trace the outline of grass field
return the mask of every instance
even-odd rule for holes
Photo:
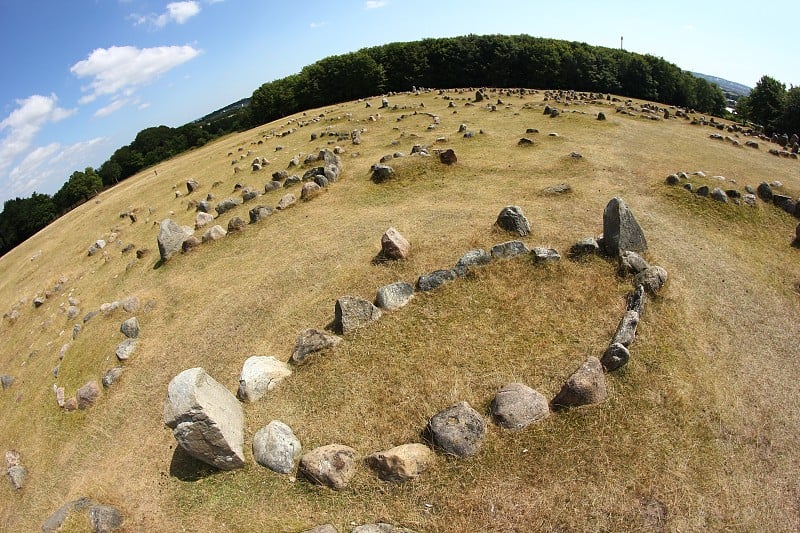
[[[0,312],[18,308],[19,319],[0,323],[0,373],[15,376],[13,386],[0,392],[0,451],[16,449],[29,472],[26,488],[16,494],[6,482],[0,488],[0,531],[35,531],[63,503],[84,496],[120,507],[126,531],[299,531],[327,522],[346,532],[356,524],[385,521],[418,531],[797,531],[800,527],[798,356],[800,251],[790,246],[798,220],[759,199],[757,207],[723,205],[663,183],[670,173],[702,171],[710,178],[690,178],[694,184],[717,184],[710,176],[725,175],[728,189],[778,180],[796,197],[800,189],[800,163],[755,150],[708,139],[714,130],[677,119],[655,121],[615,113],[610,102],[559,104],[560,117],[543,116],[543,95],[489,95],[496,112],[480,104],[466,106],[475,91],[451,92],[455,108],[438,92],[389,96],[389,110],[354,102],[313,110],[225,138],[142,172],[63,217],[0,260]],[[181,371],[198,365],[234,393],[244,359],[255,354],[288,360],[299,331],[331,322],[337,297],[351,295],[372,299],[380,286],[453,265],[464,252],[515,238],[492,225],[501,209],[510,204],[521,206],[533,229],[525,244],[555,247],[565,259],[545,267],[524,258],[494,262],[430,293],[417,294],[409,305],[350,335],[336,349],[310,360],[260,402],[244,405],[246,468],[218,473],[181,453],[161,415],[168,382]],[[607,376],[609,399],[601,405],[560,412],[518,433],[489,423],[488,406],[499,387],[523,381],[550,399],[588,355],[602,355],[624,311],[630,280],[617,276],[615,261],[596,256],[577,262],[565,257],[571,244],[602,232],[602,209],[613,196],[622,196],[643,228],[649,243],[648,259],[669,271],[669,285],[647,305],[627,367]],[[480,453],[466,460],[439,455],[432,469],[403,486],[382,482],[363,464],[349,486],[340,493],[272,472],[254,463],[250,447],[254,433],[275,418],[291,425],[306,451],[330,443],[347,444],[363,455],[419,440],[429,417],[461,399],[487,416],[487,434]],[[193,226],[195,214],[186,204],[213,192],[217,201],[233,196],[236,183],[260,188],[292,158],[341,145],[343,176],[320,196],[273,215],[243,231],[158,264],[157,222],[168,218]],[[65,387],[68,395],[115,364],[120,322],[130,315],[121,309],[92,318],[73,342],[72,327],[87,312],[130,295],[140,300],[141,339],[121,378],[87,411],[65,412],[57,407],[52,384]],[[394,158],[395,179],[379,185],[370,182],[370,166],[396,150],[408,155],[414,143],[455,150],[459,162],[447,167],[434,158]],[[412,257],[399,263],[372,264],[383,232],[393,225],[412,243]],[[259,203],[274,206],[285,190],[271,192],[219,217],[221,226]],[[311,133],[346,132],[365,127],[360,146],[325,135],[311,142]],[[102,255],[86,256],[89,245],[115,232],[119,238]],[[38,309],[31,302],[62,279],[64,287]],[[65,312],[69,295],[80,300],[80,317],[69,321]],[[573,192],[551,196],[542,190],[566,181]],[[249,162],[257,155],[270,160],[264,171],[251,172]],[[84,531],[89,523],[75,515],[63,530]],[[120,249],[127,243],[150,252],[140,259]],[[66,342],[71,344],[54,379],[59,352]],[[462,123],[477,134],[469,140],[456,132]],[[185,182],[192,177],[202,185],[187,196]],[[137,209],[136,224],[119,214]],[[522,136],[532,138],[534,146],[516,146]]]

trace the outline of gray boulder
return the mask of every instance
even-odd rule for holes
[[[756,193],[758,197],[765,201],[770,202],[772,201],[773,193],[772,188],[769,184],[765,182],[761,182],[756,189]]]
[[[335,307],[334,330],[340,334],[346,334],[365,326],[381,317],[382,312],[369,301],[353,296],[343,296],[337,300]]]
[[[7,450],[5,454],[6,473],[13,490],[20,490],[24,487],[27,475],[27,471],[24,466],[21,465],[20,460],[19,453],[13,450]]]
[[[534,262],[537,263],[552,262],[559,261],[561,257],[557,250],[551,248],[541,247],[534,247],[532,254]]]
[[[374,304],[380,309],[389,310],[395,310],[403,307],[408,304],[413,297],[414,291],[413,286],[406,282],[400,281],[378,288]]]
[[[630,357],[629,350],[624,345],[617,343],[612,343],[604,353],[601,359],[601,363],[606,370],[613,371],[627,364]]]
[[[624,251],[646,252],[647,248],[647,243],[642,230],[631,211],[621,198],[616,197],[611,199],[604,210],[603,219],[603,242],[606,253],[614,258]]]
[[[289,426],[278,420],[273,420],[267,425],[257,431],[253,439],[253,455],[257,463],[278,473],[287,474],[294,470],[295,461],[300,455],[302,448],[299,440]]]
[[[0,376],[0,387],[1,385],[3,390],[8,389],[13,383],[15,379],[13,376],[7,375],[3,374],[5,375]]]
[[[253,224],[262,220],[268,216],[272,215],[273,209],[270,207],[260,205],[250,209],[249,214],[250,223]]]
[[[223,386],[206,373],[204,369],[198,367],[186,370],[174,377],[170,382],[164,408],[164,422],[167,427],[171,428],[178,444],[192,457],[223,470],[230,470],[243,467],[245,463],[243,448],[244,416],[240,402]]]
[[[433,464],[435,457],[433,452],[428,446],[418,443],[412,443],[397,446],[385,451],[377,452],[366,457],[365,462],[377,475],[382,480],[391,482],[400,483],[416,478]]]
[[[106,533],[114,531],[120,528],[122,524],[122,515],[118,509],[110,505],[96,504],[89,507],[88,512],[89,522],[94,533]]]
[[[202,236],[202,242],[204,243],[211,242],[219,240],[223,238],[227,235],[227,231],[220,225],[217,224],[208,229]]]
[[[479,450],[485,434],[485,422],[482,416],[465,401],[456,404],[452,405],[433,416],[428,423],[428,430],[434,444],[445,452],[460,457],[474,456]]]
[[[635,289],[626,295],[626,311],[636,311],[640,318],[643,316],[644,309],[646,302],[646,295],[644,286],[640,284],[635,287]]]
[[[611,342],[620,344],[627,347],[635,341],[636,330],[639,320],[639,316],[637,312],[632,310],[628,310],[620,321]]]
[[[87,409],[95,403],[100,394],[100,387],[97,382],[93,380],[88,382],[76,391],[77,408],[82,410]]]
[[[221,215],[233,209],[242,204],[243,200],[238,198],[228,198],[218,203],[215,209],[219,215]]]
[[[490,263],[493,257],[485,250],[481,249],[473,249],[464,254],[456,263],[453,270],[458,277],[464,277],[469,271],[469,267],[483,265]]]
[[[631,274],[635,275],[645,270],[650,267],[649,263],[640,255],[634,251],[624,250],[618,257],[618,270],[621,275]]]
[[[381,259],[394,260],[406,259],[410,252],[411,246],[407,239],[397,230],[392,226],[381,236],[381,250],[380,255]]]
[[[552,402],[554,408],[574,407],[602,403],[607,397],[606,384],[602,365],[596,357],[590,356],[568,379]]]
[[[122,375],[124,371],[124,367],[113,367],[105,372],[101,378],[101,382],[104,388],[108,388],[118,381]]]
[[[159,232],[157,240],[160,256],[162,261],[167,261],[176,253],[180,252],[184,241],[193,235],[193,231],[189,228],[184,226],[180,226],[170,219],[165,219],[160,224]]]
[[[129,338],[134,339],[138,338],[140,331],[139,323],[137,317],[131,317],[121,323],[120,328],[120,332],[124,335]]]
[[[516,240],[514,241],[509,241],[495,245],[491,249],[491,254],[492,258],[509,258],[529,253],[530,251],[526,245],[521,241]]]
[[[286,193],[288,194],[283,195],[279,201],[276,207],[277,210],[283,210],[293,205],[297,202],[295,195],[291,193]]]
[[[421,275],[418,279],[416,286],[419,291],[427,292],[437,288],[446,283],[457,278],[455,271],[451,269],[445,270],[437,270],[428,274]]]
[[[246,225],[245,221],[241,217],[236,216],[229,220],[227,227],[227,233],[234,233],[243,231]]]
[[[187,180],[186,185],[187,189],[187,193],[191,193],[198,189],[200,185],[199,184],[195,179],[189,179],[191,180]]]
[[[498,425],[511,430],[518,430],[548,417],[550,412],[547,400],[542,394],[528,386],[520,383],[511,383],[500,389],[493,400],[491,406],[491,411],[493,418]]]
[[[282,381],[292,373],[290,367],[285,363],[271,356],[254,356],[248,358],[244,363],[240,375],[237,395],[240,400],[247,402],[255,402],[272,390]]]
[[[530,232],[530,226],[529,222],[522,212],[521,208],[517,206],[507,206],[502,209],[497,218],[496,225],[505,230],[511,232],[518,234],[520,236],[527,236]]]
[[[320,185],[313,181],[309,181],[311,182],[304,183],[301,189],[301,193],[300,198],[304,201],[308,201],[319,195],[322,189]]]
[[[378,164],[372,167],[372,173],[371,178],[374,183],[381,183],[388,180],[394,175],[394,170],[391,166]]]
[[[597,241],[594,237],[586,237],[579,241],[570,248],[570,256],[573,258],[579,258],[584,256],[598,253],[600,251],[600,247]]]
[[[722,203],[728,203],[729,199],[725,191],[718,187],[716,187],[711,191],[710,196],[711,198]]]
[[[662,266],[652,266],[651,267],[643,271],[635,276],[633,282],[634,287],[642,284],[646,292],[655,295],[661,290],[666,283],[668,277],[667,272]]]
[[[345,488],[357,471],[357,451],[347,446],[336,444],[331,444],[319,447],[305,454],[301,457],[298,470],[305,478],[314,483],[326,486],[335,490],[341,490]]]
[[[115,355],[119,361],[124,361],[129,359],[131,355],[135,352],[137,341],[137,339],[133,338],[128,338],[118,344],[115,350]]]
[[[325,349],[335,347],[341,340],[339,336],[332,335],[317,329],[310,328],[303,331],[299,335],[293,350],[291,358],[294,363],[300,364],[304,362],[308,355]]]

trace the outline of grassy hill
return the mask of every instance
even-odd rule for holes
[[[299,531],[327,522],[346,532],[356,524],[385,521],[418,531],[756,530],[791,531],[800,528],[800,468],[797,352],[800,266],[791,243],[798,220],[760,199],[755,207],[724,205],[665,184],[667,174],[702,170],[709,178],[690,176],[690,182],[736,188],[779,180],[786,195],[800,194],[798,161],[707,138],[713,130],[682,119],[655,120],[615,113],[611,102],[559,104],[561,116],[545,117],[543,95],[489,95],[496,112],[479,103],[469,107],[474,91],[391,95],[389,109],[378,109],[380,97],[313,110],[222,139],[146,170],[71,212],[0,259],[0,309],[19,315],[0,324],[0,372],[16,379],[0,396],[0,451],[16,450],[29,473],[23,491],[0,486],[0,530],[33,531],[63,503],[85,496],[121,509],[126,531]],[[299,331],[331,322],[336,299],[346,294],[372,299],[380,286],[453,265],[464,252],[515,238],[492,225],[499,211],[508,204],[521,206],[532,225],[526,244],[554,247],[565,257],[556,265],[540,266],[525,258],[494,262],[430,293],[417,294],[409,305],[350,335],[335,350],[313,357],[260,402],[245,405],[247,467],[218,473],[179,452],[161,413],[168,383],[179,371],[199,365],[234,393],[243,361],[254,353],[288,360]],[[487,409],[496,391],[509,382],[524,382],[551,398],[588,355],[602,355],[624,311],[630,279],[616,275],[616,262],[598,256],[575,262],[565,258],[571,244],[601,232],[603,207],[618,195],[632,208],[649,241],[648,259],[669,271],[669,285],[646,307],[627,367],[607,376],[609,399],[601,405],[560,412],[515,434],[490,423]],[[347,489],[337,492],[269,471],[252,461],[252,435],[273,418],[291,425],[306,450],[334,442],[354,447],[362,456],[403,443],[418,442],[430,416],[462,399],[487,416],[487,434],[479,454],[466,460],[439,455],[432,469],[403,486],[382,482],[363,464]],[[168,218],[192,226],[196,212],[186,204],[213,192],[216,201],[239,195],[236,183],[260,188],[294,156],[342,146],[342,177],[318,196],[160,265],[156,242],[158,221]],[[121,377],[90,409],[66,412],[56,405],[54,383],[69,394],[115,365],[120,322],[132,315],[119,308],[82,322],[85,313],[136,296],[142,336]],[[413,244],[410,259],[373,265],[382,233],[393,225]],[[380,185],[370,181],[370,166],[398,150],[407,156],[390,161],[396,178]],[[408,155],[414,144],[455,150],[456,165]],[[219,217],[221,226],[259,203],[274,206],[285,190],[270,192]],[[364,129],[360,146],[325,134]],[[87,248],[100,237],[111,241],[103,253],[87,256]],[[85,531],[89,523],[74,515],[63,530]],[[554,196],[543,189],[566,181],[573,192]],[[66,313],[69,297],[79,300],[80,315],[70,321]],[[251,172],[249,163],[256,155],[270,160],[264,171]],[[189,196],[184,183],[193,177],[202,186]],[[53,294],[40,308],[32,300],[47,290]],[[477,134],[471,139],[456,133],[462,123]],[[121,252],[126,243],[148,253]],[[522,136],[532,138],[534,146],[517,146]],[[82,323],[82,332],[71,341],[75,323]],[[137,222],[119,215],[132,211]]]

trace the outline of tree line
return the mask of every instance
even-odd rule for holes
[[[6,201],[0,216],[0,255],[4,254],[58,217],[98,193],[150,166],[193,148],[200,147],[216,137],[262,124],[299,111],[390,92],[409,91],[413,86],[438,88],[475,87],[523,87],[547,89],[568,89],[607,93],[662,102],[720,116],[724,113],[725,97],[717,86],[694,76],[661,58],[581,43],[525,36],[471,36],[431,39],[387,44],[327,58],[302,68],[300,72],[262,85],[254,91],[247,107],[219,113],[176,128],[157,126],[140,131],[133,142],[116,150],[98,169],[88,168],[73,173],[54,196],[34,192],[30,198],[17,198]]]
[[[791,87],[787,90],[783,83],[769,76],[765,75],[759,80],[749,96],[742,97],[737,101],[736,112],[742,118],[763,128],[766,134],[785,133],[789,135],[796,134],[800,135],[800,87]]]

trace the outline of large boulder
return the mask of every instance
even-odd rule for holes
[[[511,232],[518,234],[520,236],[527,236],[530,232],[530,226],[529,222],[523,213],[520,207],[516,206],[507,206],[502,209],[497,218],[496,225],[505,230]]]
[[[165,219],[160,224],[157,240],[160,256],[162,261],[167,261],[176,253],[180,252],[184,241],[193,235],[192,229],[184,226],[180,226],[175,222],[170,219]]]
[[[295,462],[302,450],[301,443],[289,426],[278,420],[273,420],[266,426],[257,431],[253,439],[253,455],[257,463],[278,473],[287,474],[293,471]]]
[[[647,248],[647,243],[642,230],[631,211],[621,198],[616,197],[611,199],[604,210],[603,219],[603,243],[606,253],[611,256],[616,257],[623,251],[645,252]]]
[[[239,379],[239,386],[237,395],[240,400],[247,402],[254,402],[260,399],[269,391],[273,390],[279,383],[292,374],[290,367],[285,363],[271,356],[254,356],[248,358],[244,363]]]
[[[412,443],[397,446],[385,451],[377,452],[366,457],[365,462],[371,469],[375,471],[379,478],[385,481],[400,483],[416,478],[423,472],[432,465],[435,457],[432,451],[428,446],[418,443]]]
[[[192,457],[223,470],[230,470],[243,467],[246,461],[243,450],[244,418],[241,404],[232,393],[206,373],[203,368],[198,367],[185,370],[171,380],[164,406],[164,422],[167,427],[171,428],[178,444]]]
[[[550,412],[547,400],[541,393],[524,384],[518,383],[511,383],[500,389],[493,400],[491,406],[491,411],[493,418],[498,425],[511,430],[518,430],[548,417]]]
[[[336,490],[343,490],[357,472],[357,452],[352,447],[336,444],[331,444],[319,447],[305,454],[301,457],[298,470],[305,478],[314,483],[326,486]]]
[[[606,384],[602,365],[599,359],[590,355],[585,362],[570,376],[552,402],[554,408],[574,407],[595,404],[603,402],[607,396]]]
[[[340,334],[347,334],[380,318],[382,313],[377,307],[367,300],[352,296],[343,296],[337,300],[335,307],[334,330]]]
[[[474,456],[479,450],[485,434],[485,422],[482,416],[465,401],[452,405],[433,416],[428,423],[428,429],[433,443],[445,452],[460,457]]]
[[[381,251],[378,257],[388,260],[395,260],[406,259],[410,252],[411,246],[407,239],[397,230],[392,226],[381,236]]]
[[[408,304],[413,297],[414,293],[414,287],[406,282],[400,281],[381,287],[377,291],[374,303],[376,307],[386,310],[395,310],[403,307]]]
[[[319,329],[310,328],[301,332],[294,347],[291,358],[292,362],[299,364],[303,363],[308,355],[329,348],[335,347],[342,339],[338,336],[329,334]]]

